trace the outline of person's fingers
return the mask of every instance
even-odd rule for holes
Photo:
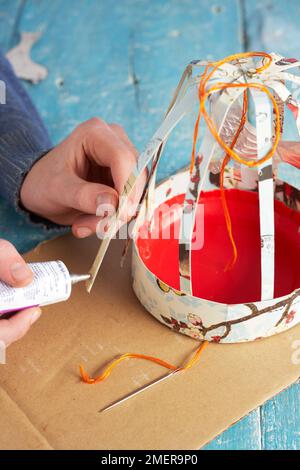
[[[74,235],[78,238],[86,238],[92,235],[97,233],[98,236],[101,231],[101,235],[103,236],[105,232],[108,228],[110,218],[113,214],[113,212],[107,211],[105,215],[100,217],[89,215],[81,215],[76,218],[72,226],[72,231]]]
[[[129,201],[130,206],[128,209],[128,211],[131,216],[129,215],[128,220],[134,215],[138,204],[142,195],[147,179],[147,170],[145,170],[138,179],[134,188],[130,196]],[[137,160],[138,152],[134,145],[130,140],[126,132],[123,127],[117,124],[113,123],[108,125],[118,136],[124,143],[124,144],[128,146],[134,154]]]
[[[16,287],[21,287],[26,285],[30,283],[33,279],[33,273],[29,267],[24,260],[11,243],[6,240],[0,239],[0,279],[10,285]]]
[[[145,187],[145,185],[147,181],[147,170],[145,170],[139,177],[136,182],[135,188],[130,196],[129,200],[130,206],[130,211],[134,213],[136,211],[138,204],[139,203]]]
[[[123,142],[133,153],[136,157],[136,159],[138,155],[138,151],[131,140],[129,138],[124,128],[118,124],[114,123],[110,123],[109,126],[113,131]]]
[[[100,218],[92,215],[79,215],[75,220],[72,225],[72,232],[75,237],[80,238],[86,238],[96,233],[96,228]]]
[[[89,182],[82,179],[75,175],[72,175],[65,179],[64,186],[65,190],[61,197],[64,204],[68,207],[75,209],[84,214],[95,214],[99,206],[112,207],[116,208],[118,206],[119,196],[115,189],[103,184]]]
[[[72,231],[74,235],[78,238],[86,238],[96,233],[99,238],[103,238],[109,227],[110,222],[111,218],[116,212],[116,208],[112,206],[106,206],[105,204],[99,206],[95,216],[91,215],[82,214],[76,217],[72,225]],[[132,205],[132,206],[124,208],[122,212],[119,215],[118,226],[118,230],[134,216],[136,211],[136,207]]]
[[[12,317],[8,320],[0,320],[0,340],[4,343],[6,347],[12,343],[22,338],[28,331],[33,323],[37,321],[41,314],[41,310],[35,306],[34,308],[30,308],[17,313]]]
[[[84,214],[95,214],[101,217],[107,210],[107,206],[112,206],[113,210],[117,208],[119,202],[118,198],[121,193],[128,178],[136,165],[137,151],[122,127],[115,124],[109,125],[99,119],[93,119],[79,126],[83,131],[82,143],[85,154],[93,162],[101,167],[109,169],[113,180],[114,188],[98,183],[85,181],[75,175],[70,175],[69,181],[64,180],[64,203],[68,206],[73,208]],[[146,180],[146,171],[138,180],[135,187],[130,196],[128,206],[122,210],[121,219],[126,222],[129,219],[128,214],[134,215],[137,204],[140,199]],[[73,223],[73,232],[75,236],[86,237],[93,233],[95,229],[96,219],[77,219]],[[88,226],[81,224],[87,222]]]
[[[83,141],[84,150],[88,157],[92,159],[101,166],[108,167],[110,168],[115,188],[120,195],[123,191],[124,185],[136,164],[136,152],[133,147],[126,144],[124,142],[110,126],[104,122],[95,118],[96,119],[91,120],[89,130],[86,131]]]

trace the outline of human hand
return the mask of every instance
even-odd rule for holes
[[[120,194],[128,177],[136,164],[137,152],[122,127],[115,124],[109,125],[96,117],[81,124],[62,142],[38,161],[26,176],[21,189],[20,196],[22,205],[30,211],[59,224],[72,225],[73,234],[80,238],[84,238],[96,232],[98,223],[110,214],[108,208],[112,207],[112,213],[117,208]],[[134,209],[137,205],[142,194],[146,178],[144,173],[137,183],[129,202],[128,214],[134,215]]]
[[[0,239],[0,280],[1,280],[14,287],[23,287],[30,283],[33,279],[33,273],[23,259],[16,250],[12,244],[5,240]],[[40,317],[41,311],[39,308],[35,307],[20,311],[8,320],[2,320],[0,315],[0,342],[3,342],[6,347],[23,337],[27,332],[32,324]],[[1,308],[1,297],[0,299],[0,310]]]

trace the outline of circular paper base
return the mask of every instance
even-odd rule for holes
[[[200,298],[228,304],[232,304],[259,301],[261,289],[260,236],[259,223],[259,202],[257,193],[235,189],[225,191],[233,228],[233,235],[237,246],[238,256],[237,262],[230,271],[224,271],[232,256],[232,246],[230,242],[225,221],[219,190],[204,192],[199,204],[204,206],[204,218],[200,207],[197,213],[197,230],[204,230],[203,246],[197,248],[192,251],[192,277],[193,295]],[[292,210],[279,201],[275,201],[275,298],[287,295],[300,286],[300,265],[299,261],[300,249],[300,213]],[[151,229],[152,233],[158,232],[159,236],[155,238],[142,239],[141,232],[145,230],[145,225],[141,227],[136,243],[141,257],[146,267],[165,283],[175,289],[179,290],[178,251],[178,239],[173,236],[179,231],[180,216],[178,216],[173,224],[169,219],[169,231],[173,237],[166,237],[166,222],[168,215],[164,208],[162,216],[157,217],[161,207],[160,205],[155,211],[155,220],[163,221],[164,227],[163,231],[154,225]],[[173,204],[182,204],[184,196],[180,195],[166,201],[171,210]]]

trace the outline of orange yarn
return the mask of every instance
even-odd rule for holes
[[[251,167],[256,167],[260,165],[273,157],[280,139],[280,114],[278,106],[274,97],[267,87],[259,83],[219,83],[211,87],[206,92],[205,90],[207,83],[217,69],[222,65],[241,58],[254,57],[263,57],[268,59],[265,64],[256,69],[255,73],[260,73],[271,65],[272,58],[269,54],[262,52],[248,52],[233,55],[214,63],[208,64],[205,69],[199,84],[198,94],[200,103],[199,110],[194,130],[193,143],[190,172],[194,166],[199,127],[202,114],[209,129],[214,137],[225,152],[225,157],[222,164],[220,178],[220,186],[222,203],[227,227],[228,233],[233,249],[233,256],[231,261],[226,268],[226,270],[231,269],[237,258],[237,250],[232,231],[232,226],[229,212],[226,201],[224,187],[224,174],[225,168],[231,158],[241,164]],[[275,115],[275,136],[272,148],[267,153],[264,157],[256,160],[246,160],[238,156],[233,149],[242,130],[246,121],[246,116],[248,103],[247,92],[249,88],[257,89],[267,94],[273,106]],[[227,88],[245,88],[243,110],[241,121],[230,147],[226,145],[219,135],[205,108],[205,102],[212,93],[226,89]],[[210,67],[214,68],[207,74]]]
[[[233,249],[233,256],[231,261],[225,269],[230,270],[235,263],[237,259],[237,250],[235,242],[232,231],[232,225],[228,207],[227,205],[225,192],[224,187],[224,172],[226,166],[230,160],[230,157],[227,153],[223,160],[221,169],[220,178],[220,182],[221,198],[229,236]],[[247,90],[245,90],[243,97],[243,108],[241,120],[239,126],[231,144],[230,148],[233,149],[244,126],[246,121],[248,103],[248,99]]]
[[[199,358],[202,352],[209,342],[205,341],[197,348],[195,353],[192,357],[187,363],[187,364],[181,367],[178,367],[160,359],[152,356],[143,355],[143,354],[126,353],[122,355],[116,359],[106,368],[102,374],[95,378],[91,378],[84,370],[82,364],[80,367],[80,372],[82,379],[85,383],[92,384],[98,383],[103,381],[110,375],[112,371],[119,363],[128,358],[142,359],[153,362],[162,366],[170,370],[176,371],[174,370],[182,371],[186,370],[192,367]]]
[[[225,152],[225,156],[222,164],[220,180],[220,185],[221,195],[228,232],[233,248],[233,259],[230,265],[231,267],[235,263],[237,256],[237,251],[235,242],[233,238],[231,220],[226,201],[224,186],[224,171],[227,164],[231,158],[240,163],[252,167],[256,167],[271,158],[274,154],[280,139],[280,113],[276,102],[273,96],[265,86],[258,83],[220,83],[205,91],[207,83],[217,69],[224,64],[240,58],[253,57],[263,57],[269,60],[260,67],[256,69],[258,73],[266,69],[270,65],[272,58],[270,55],[262,52],[250,52],[232,55],[220,61],[213,63],[207,65],[205,69],[199,85],[199,98],[200,102],[198,114],[194,130],[190,172],[193,169],[195,160],[196,148],[201,117],[203,115],[207,125],[213,135]],[[255,161],[248,161],[238,156],[233,150],[239,136],[245,124],[248,104],[247,89],[254,88],[266,93],[273,104],[276,121],[275,137],[272,149],[266,155],[260,159]],[[240,124],[229,148],[220,137],[216,129],[205,108],[205,103],[208,97],[214,92],[220,91],[226,88],[234,88],[241,87],[245,88],[243,99],[243,110]],[[80,374],[82,379],[85,383],[92,384],[98,383],[104,381],[111,373],[114,368],[122,361],[130,358],[147,360],[173,371],[183,371],[192,367],[198,360],[205,347],[208,345],[208,341],[203,341],[189,361],[185,365],[178,367],[156,357],[141,354],[125,353],[115,360],[106,368],[102,374],[95,378],[90,377],[85,371],[82,365],[80,367]],[[208,71],[212,66],[213,68],[208,74]]]

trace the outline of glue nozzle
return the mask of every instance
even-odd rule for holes
[[[71,281],[72,285],[80,282],[87,281],[92,276],[89,274],[70,274]]]

